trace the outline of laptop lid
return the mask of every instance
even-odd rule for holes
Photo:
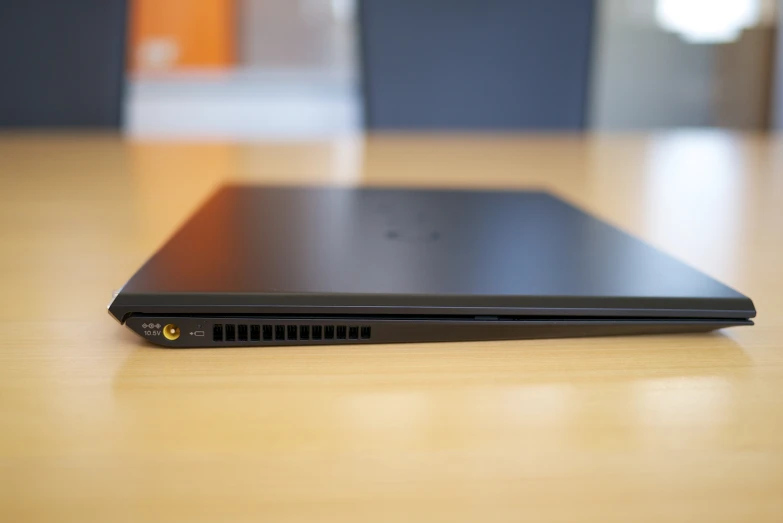
[[[615,228],[544,192],[511,192],[227,186],[221,189],[132,277],[110,305],[110,312],[121,321],[132,313],[165,314],[363,314],[414,315],[514,315],[550,317],[749,318],[756,314],[750,298]]]

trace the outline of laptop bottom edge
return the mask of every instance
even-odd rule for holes
[[[754,325],[751,320],[743,319],[591,318],[531,318],[508,320],[502,318],[484,317],[452,319],[438,318],[434,319],[397,317],[393,318],[351,316],[333,317],[207,316],[173,316],[131,315],[125,323],[131,330],[151,343],[167,347],[180,348],[251,346],[363,344],[478,341],[659,334],[706,332],[732,326]]]

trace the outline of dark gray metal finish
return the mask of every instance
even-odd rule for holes
[[[223,188],[132,277],[110,306],[110,312],[122,322],[132,314],[212,316],[287,316],[291,321],[310,315],[335,315],[408,321],[424,321],[433,326],[443,319],[462,320],[470,316],[495,316],[501,321],[541,320],[544,326],[514,324],[514,337],[569,335],[578,332],[610,333],[621,319],[637,320],[622,324],[625,332],[653,322],[674,327],[680,319],[703,322],[702,331],[732,324],[746,324],[756,311],[748,298],[663,253],[543,192],[414,191],[383,189],[276,188],[231,186]],[[486,329],[476,329],[475,318],[469,318],[470,328],[452,330],[467,336],[468,331],[492,340]],[[422,331],[407,327],[404,341],[424,341]],[[565,322],[590,321],[585,329],[566,328]],[[492,321],[486,328],[498,328],[500,324]]]
[[[255,346],[359,344],[374,343],[437,342],[555,338],[641,334],[706,332],[726,327],[753,324],[746,320],[670,320],[665,322],[653,320],[539,320],[445,319],[423,319],[348,317],[318,318],[250,317],[163,317],[133,316],[125,324],[134,332],[150,342],[161,346],[176,348]],[[180,330],[180,337],[175,340],[166,339],[161,330],[166,324],[176,324]],[[216,323],[223,329],[219,341],[213,338],[213,328]],[[264,339],[263,326],[271,327],[272,339]],[[250,334],[252,326],[257,326],[258,337],[254,340]],[[282,338],[275,337],[275,327],[281,327]],[[331,337],[325,337],[325,327],[332,327]],[[230,324],[233,330],[230,338],[224,331]],[[314,330],[318,327],[318,336],[314,339]],[[157,325],[149,328],[141,326],[150,324]],[[368,336],[363,337],[364,328]]]

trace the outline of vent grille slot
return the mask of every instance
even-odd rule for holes
[[[238,342],[242,343],[252,342],[293,341],[327,341],[338,340],[343,341],[368,340],[372,338],[371,327],[366,325],[325,325],[295,324],[273,325],[267,324],[263,325],[257,324],[227,324],[217,323],[212,325],[212,338],[214,342]]]

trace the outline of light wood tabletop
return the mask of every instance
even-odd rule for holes
[[[704,521],[783,522],[783,140],[761,136],[687,132],[646,136],[385,136],[299,144],[143,143],[103,134],[0,134],[0,522],[183,521]],[[756,325],[711,334],[469,343],[173,350],[149,346],[110,318],[105,307],[116,290],[219,184],[229,179],[268,184],[322,184],[513,189],[543,187],[752,297],[759,311]]]

